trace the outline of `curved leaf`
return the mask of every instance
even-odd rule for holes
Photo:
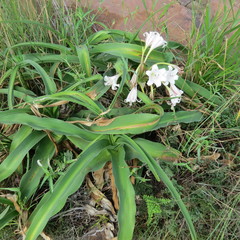
[[[135,197],[135,193],[134,189],[130,180],[130,174],[129,167],[125,160],[125,151],[121,145],[117,150],[110,151],[112,156],[112,166],[114,178],[115,183],[118,190],[118,194],[119,198],[120,206],[118,213],[118,226],[119,224],[118,239],[121,240],[130,240],[132,239],[135,223],[136,208]]]
[[[0,167],[0,181],[4,180],[5,179],[11,175],[18,167],[21,162],[25,156],[30,150],[35,145],[45,136],[46,136],[46,133],[44,132],[40,132],[37,131],[33,132],[24,139],[21,144],[18,145],[8,156],[1,164]]]
[[[89,97],[82,93],[75,91],[63,91],[65,92],[61,92],[50,95],[45,96],[38,98],[37,97],[34,101],[35,103],[48,100],[63,100],[73,102],[78,104],[84,106],[90,110],[94,113],[98,115],[102,113],[102,111],[96,103]]]
[[[197,111],[180,111],[176,112],[172,112],[164,113],[164,114],[160,120],[157,125],[154,129],[155,130],[159,128],[161,128],[172,125],[175,125],[179,123],[188,123],[201,121],[203,117],[202,113]]]
[[[21,197],[22,201],[25,201],[29,199],[36,190],[39,184],[40,180],[44,173],[42,169],[37,163],[38,160],[40,160],[42,165],[47,168],[47,161],[52,158],[55,152],[55,147],[53,143],[49,138],[50,137],[47,137],[43,139],[39,143],[32,159],[32,164],[30,170],[25,173],[21,179],[20,186]]]
[[[127,58],[137,62],[140,62],[142,54],[142,47],[138,45],[134,44],[122,43],[102,43],[104,44],[99,44],[91,49],[90,52],[91,54],[100,53],[106,53],[119,57]],[[173,58],[173,56],[170,52],[166,52],[166,53],[156,51],[152,51],[147,61],[147,63],[151,63],[152,64],[160,62],[171,62]]]
[[[101,151],[109,145],[108,141],[104,139],[98,139],[89,145],[87,149],[82,152],[79,156],[76,162],[71,165],[63,176],[60,177],[54,186],[53,192],[46,193],[30,217],[28,222],[29,226],[27,231],[25,240],[35,240],[42,231],[45,226],[50,218],[59,211],[64,205],[69,195],[75,192],[81,185],[87,173],[92,170],[95,166],[99,164],[99,161],[97,157]],[[108,159],[105,158],[101,161],[106,162]]]
[[[100,121],[96,121],[96,124],[89,127],[84,127],[91,131],[95,133],[102,134],[138,134],[146,132],[155,129],[158,124],[160,117],[159,115],[145,113],[141,113],[139,114],[130,114],[116,117],[112,119],[107,119]]]
[[[51,94],[56,92],[57,90],[56,85],[54,81],[46,72],[38,63],[31,60],[25,60],[21,62],[20,65],[25,65],[29,64],[29,65],[33,66],[40,75],[42,79],[45,86],[45,93],[47,94]]]
[[[52,118],[42,118],[27,114],[28,113],[22,113],[21,109],[15,109],[11,110],[5,111],[0,111],[0,123],[9,124],[21,124],[29,126],[37,130],[48,130],[52,131],[57,134],[69,136],[76,136],[84,139],[88,141],[96,138],[96,135],[92,133],[82,129],[70,123],[65,122],[61,120]]]
[[[90,77],[91,75],[91,66],[89,52],[87,47],[85,46],[87,45],[82,45],[84,46],[76,47],[77,54],[82,68],[86,75],[86,77]]]

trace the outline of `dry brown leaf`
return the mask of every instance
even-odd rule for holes
[[[102,168],[92,173],[96,186],[99,190],[103,190],[102,189],[104,185],[104,168]]]
[[[40,234],[43,239],[46,240],[51,240],[53,239],[48,236],[43,232]]]
[[[108,119],[104,118],[100,118],[96,120],[95,123],[97,126],[107,126],[112,123],[115,119],[116,118]]]
[[[211,155],[206,156],[202,156],[199,158],[203,161],[209,161],[207,162],[211,161],[215,161],[220,157],[220,153],[214,153]],[[197,158],[188,158],[185,160],[190,161],[195,161],[199,159]]]
[[[94,100],[95,100],[95,99],[97,95],[97,94],[96,90],[92,90],[94,91],[91,91],[85,94],[87,95],[87,96]]]
[[[59,101],[52,104],[47,105],[35,104],[34,103],[34,107],[38,109],[39,108],[53,107],[65,104],[69,102],[70,101],[61,100],[63,101]]]
[[[13,194],[2,194],[4,195],[0,195],[0,197],[6,198],[7,199],[11,201],[14,205],[16,211],[21,215],[22,213],[22,211],[20,207],[17,202],[17,195]]]
[[[112,163],[109,163],[107,167],[108,167],[107,173],[108,171],[108,176],[110,179],[110,184],[112,192],[112,198],[114,205],[115,209],[118,210],[119,210],[119,201],[117,193],[117,189],[115,184],[115,180],[112,172]]]
[[[68,121],[66,122],[73,123],[79,123],[87,126],[91,126],[95,124],[98,126],[107,126],[112,123],[115,119],[116,118],[109,119],[103,118],[99,118],[99,119],[92,121],[77,120],[75,121]]]
[[[91,190],[90,194],[92,198],[95,202],[99,204],[105,209],[112,213],[114,215],[116,215],[116,213],[112,204],[105,196],[101,191],[96,188],[92,182],[89,177],[86,177],[86,182],[89,189]]]

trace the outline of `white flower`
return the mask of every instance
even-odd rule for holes
[[[142,35],[145,37],[145,43],[146,47],[149,47],[150,46],[151,51],[156,48],[161,46],[164,47],[168,44],[167,43],[158,32],[146,32]]]
[[[169,70],[164,69],[166,68],[159,69],[157,65],[156,64],[152,66],[151,70],[147,71],[146,70],[146,75],[148,75],[149,79],[147,83],[148,87],[149,86],[155,83],[156,87],[160,87],[162,83],[163,83],[166,87],[169,83],[174,85],[176,80],[178,79],[178,74],[177,76],[178,69],[171,66],[168,66]]]
[[[169,92],[170,98],[171,96],[171,102],[170,104],[171,106],[172,111],[178,102],[179,104],[181,100],[181,96],[183,93],[183,91],[177,88],[174,84],[170,84],[170,88],[167,88]]]
[[[168,66],[169,70],[167,72],[167,83],[168,81],[167,86],[169,82],[170,84],[174,85],[176,80],[178,80],[178,76],[179,78],[178,74],[177,76],[178,70],[177,68],[173,68],[172,66]]]
[[[117,87],[119,87],[119,84],[117,84],[117,81],[120,76],[120,74],[115,75],[110,77],[111,76],[105,76],[104,79],[104,85],[107,86],[111,86],[112,90],[117,90]]]
[[[135,103],[137,100],[137,85],[133,87],[129,93],[126,99],[125,100],[126,103],[130,102],[129,103],[130,107],[134,101]]]
[[[167,70],[165,68],[159,69],[157,65],[155,65],[157,64],[153,65],[150,71],[146,71],[146,75],[148,75],[149,79],[147,83],[148,87],[149,86],[153,84],[157,85],[156,86],[156,87],[160,87],[162,83],[166,85],[168,84],[167,81]]]

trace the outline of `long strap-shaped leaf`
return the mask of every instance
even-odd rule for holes
[[[24,47],[36,47],[47,48],[59,51],[65,53],[70,53],[71,51],[72,50],[62,45],[50,43],[38,42],[24,42],[26,43],[21,43],[14,45],[7,49],[10,50],[15,48]]]
[[[29,219],[29,228],[26,234],[25,240],[35,240],[42,231],[45,226],[50,218],[59,211],[64,205],[69,195],[75,192],[81,185],[84,179],[86,174],[90,171],[97,165],[101,164],[109,160],[106,158],[102,159],[102,162],[99,162],[98,156],[105,147],[106,149],[109,144],[108,140],[104,139],[99,140],[99,138],[91,144],[86,150],[81,153],[76,162],[71,165],[71,166],[63,176],[61,176],[54,186],[53,192],[49,192],[45,195],[36,208],[32,214]]]
[[[139,160],[143,161],[143,162],[148,164],[148,166],[155,176],[156,173],[157,175],[163,182],[167,187],[178,205],[180,208],[184,216],[190,231],[191,236],[193,240],[196,240],[197,238],[196,232],[189,213],[179,194],[169,178],[157,162],[148,154],[136,143],[130,138],[125,135],[120,137],[119,142],[123,141],[126,144],[139,151]],[[154,169],[154,172],[151,170]],[[148,159],[147,161],[145,160]]]
[[[47,137],[43,138],[45,139],[42,139],[37,148],[32,160],[32,164],[30,170],[25,173],[22,178],[20,184],[21,199],[24,201],[27,201],[37,189],[38,186],[41,178],[44,174],[43,170],[42,169],[37,163],[38,160],[40,160],[42,165],[47,168],[47,161],[51,159],[55,153],[55,149],[54,145],[51,140]]]
[[[86,77],[90,77],[91,75],[91,65],[89,53],[88,48],[87,49],[86,45],[83,45],[79,47],[76,47],[76,51],[82,68],[84,72],[86,75]]]
[[[102,113],[103,112],[101,109],[91,98],[84,94],[76,91],[63,91],[65,92],[61,92],[50,95],[40,97],[35,99],[35,103],[48,100],[64,100],[76,103],[86,107],[87,108],[97,115]]]
[[[46,134],[45,132],[40,132],[37,131],[33,132],[24,139],[21,144],[19,144],[17,148],[11,152],[5,160],[1,163],[0,168],[0,181],[4,180],[5,179],[11,175],[18,167],[21,162],[25,156],[33,146],[37,144]]]
[[[132,240],[135,223],[136,208],[135,197],[135,192],[131,182],[129,178],[130,176],[129,166],[127,164],[125,160],[125,153],[124,149],[121,145],[117,150],[111,150],[112,160],[112,165],[114,178],[116,186],[118,190],[119,201],[120,203],[120,208],[118,212],[118,226],[119,224],[118,239],[121,240]]]
[[[144,113],[141,113],[137,114],[128,114],[104,121],[103,122],[99,124],[95,124],[89,127],[85,128],[97,134],[138,134],[153,130],[157,126],[159,121],[161,118],[161,116],[154,114]]]
[[[13,95],[13,91],[16,75],[18,71],[19,67],[20,66],[15,66],[14,69],[13,69],[11,74],[9,83],[8,88],[8,103],[9,109],[12,109],[13,108],[14,100]]]
[[[160,179],[156,171],[152,165],[149,159],[145,154],[141,147],[133,140],[129,137],[126,135],[120,135],[120,136],[117,141],[117,143],[122,143],[133,149],[134,151],[138,152],[139,156],[141,156],[141,159],[140,159],[143,163],[147,164],[157,180],[160,181]]]
[[[115,56],[127,58],[137,62],[140,62],[142,54],[142,47],[138,45],[134,44],[122,43],[103,43],[93,47],[94,48],[90,50],[90,54],[99,53],[107,53]],[[149,63],[154,64],[152,63],[163,62],[171,62],[173,58],[173,54],[169,53],[171,52],[162,53],[155,51],[153,51],[150,55],[147,61]]]
[[[154,129],[154,130],[168,126],[173,125],[175,125],[179,123],[186,123],[197,122],[201,120],[203,116],[201,113],[202,112],[194,111],[180,111],[178,112],[172,112],[164,113],[164,114]]]
[[[69,136],[75,136],[80,137],[88,141],[96,138],[96,135],[90,132],[87,132],[87,130],[83,130],[80,128],[70,123],[65,122],[61,120],[52,118],[42,118],[27,114],[28,113],[23,113],[17,109],[13,109],[13,110],[4,111],[0,111],[0,123],[7,124],[21,124],[29,126],[37,130],[48,130],[52,131],[57,134]]]
[[[56,93],[57,89],[56,85],[53,79],[47,73],[37,62],[30,60],[24,60],[19,64],[22,65],[26,65],[28,64],[34,67],[41,77],[43,81],[45,88],[45,93],[48,94]]]

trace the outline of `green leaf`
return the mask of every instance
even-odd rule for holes
[[[96,135],[92,133],[82,129],[70,123],[62,121],[62,120],[51,118],[46,118],[42,117],[42,118],[27,114],[22,112],[27,110],[23,109],[14,109],[12,110],[4,111],[0,111],[0,123],[7,124],[21,124],[29,126],[36,130],[49,130],[57,134],[69,136],[76,136],[84,139],[88,141],[96,138]]]
[[[101,114],[102,112],[102,110],[91,98],[84,94],[76,91],[63,91],[65,92],[61,92],[50,95],[45,96],[37,98],[35,98],[34,103],[41,102],[48,100],[63,100],[73,102],[83,106],[87,108],[97,115]]]
[[[56,93],[57,89],[56,85],[54,81],[46,72],[38,63],[31,60],[25,60],[21,62],[20,61],[20,65],[26,65],[28,64],[34,67],[41,77],[45,86],[45,93],[48,94]]]
[[[47,163],[53,156],[55,152],[55,147],[53,143],[49,138],[50,137],[46,137],[40,141],[37,147],[34,155],[32,159],[32,164],[30,170],[29,170],[25,173],[21,179],[20,184],[20,192],[21,192],[20,196],[23,202],[29,199],[35,192],[44,173],[42,169],[37,163],[38,159],[40,161],[43,166],[43,167],[47,167]]]
[[[8,212],[4,217],[0,219],[0,230],[6,226],[9,222],[17,216],[20,214],[15,210],[12,210]]]
[[[197,122],[201,121],[203,117],[201,113],[197,111],[181,111],[177,112],[172,112],[164,113],[164,114],[158,123],[154,130],[168,126],[173,125],[175,125],[179,123],[186,123]]]
[[[87,49],[86,45],[83,45],[79,47],[76,47],[76,51],[82,68],[84,72],[86,75],[86,77],[90,77],[91,75],[91,65],[89,53],[88,48]]]
[[[180,159],[181,157],[181,153],[175,149],[170,147],[171,146],[164,146],[163,144],[156,142],[150,141],[146,139],[141,138],[137,138],[133,140],[146,152],[152,157],[159,160],[170,161],[172,162]],[[128,153],[128,159],[140,158],[140,155],[136,152],[131,149],[127,151]]]
[[[187,81],[188,85],[193,89],[195,93],[203,97],[208,100],[210,101],[208,102],[219,105],[222,104],[222,101],[219,97],[212,93],[210,91],[203,87],[198,84],[195,83],[190,81]]]
[[[8,50],[15,49],[13,48],[28,47],[36,47],[47,48],[59,51],[65,53],[70,53],[71,51],[72,50],[62,45],[50,43],[38,42],[23,42],[25,43],[21,43],[14,45],[7,49]]]
[[[100,134],[138,134],[142,133],[156,129],[156,125],[157,126],[160,119],[160,116],[155,114],[141,113],[138,114],[132,114],[120,116],[116,117],[112,119],[107,119],[100,122],[96,122],[96,124],[89,127],[85,126],[84,127],[89,130],[95,133]]]
[[[99,164],[98,156],[102,150],[102,149],[106,148],[109,144],[108,140],[102,139],[97,139],[84,150],[79,156],[76,162],[73,163],[68,169],[65,174],[58,179],[54,186],[53,192],[47,192],[42,199],[31,215],[28,222],[29,227],[27,231],[25,240],[35,240],[42,231],[50,218],[59,211],[64,205],[69,195],[73,194],[81,185],[87,173],[92,170],[95,166]],[[108,159],[103,159],[104,163]]]
[[[34,98],[30,96],[25,94],[25,93],[15,90],[13,90],[12,95],[12,97],[16,97],[26,102],[30,102],[33,101]],[[9,89],[5,88],[7,89],[0,89],[0,94],[3,94],[8,95],[9,93]],[[12,102],[14,101],[12,100],[8,100]]]
[[[15,81],[17,72],[18,72],[19,66],[18,66],[14,67],[14,68],[11,73],[10,80],[8,86],[8,103],[9,109],[12,109],[14,104],[13,92],[14,86]]]
[[[11,144],[9,152],[11,152],[16,149],[18,145],[22,143],[22,142],[26,137],[30,135],[33,129],[27,126],[21,126],[19,130],[14,135],[13,140]]]
[[[5,179],[11,175],[18,167],[21,162],[25,156],[32,148],[34,146],[45,136],[47,135],[45,134],[47,133],[43,132],[34,131],[25,138],[22,142],[22,143],[17,146],[0,165],[0,181],[4,180]]]
[[[118,223],[119,227],[118,234],[118,240],[132,240],[135,223],[136,208],[135,197],[135,193],[134,189],[130,180],[130,172],[129,167],[125,161],[125,151],[121,145],[117,150],[110,151],[112,156],[112,167],[113,171],[114,179],[118,192],[120,207],[118,213]]]
[[[122,43],[105,43],[103,44],[99,44],[90,50],[90,54],[102,53],[106,53],[119,57],[127,58],[137,62],[141,62],[142,51],[142,47],[138,45],[134,44]],[[152,51],[147,61],[147,63],[152,64],[160,62],[171,62],[173,58],[173,56],[170,52],[165,53],[156,51]]]

